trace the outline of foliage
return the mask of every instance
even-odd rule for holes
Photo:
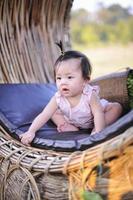
[[[81,195],[83,200],[104,200],[102,198],[98,193],[86,191],[83,191],[82,194],[83,195]]]
[[[133,70],[131,70],[128,76],[127,83],[128,90],[129,100],[130,108],[133,109]]]
[[[112,43],[110,44],[115,43],[117,42],[123,44],[127,44],[131,42],[133,42],[133,33],[132,35],[133,29],[133,15],[129,13],[129,9],[123,8],[119,5],[116,4],[104,9],[103,5],[98,11],[94,13],[90,13],[86,10],[84,9],[80,9],[76,11],[73,11],[71,17],[71,31],[72,41],[74,45],[80,45],[85,47],[99,44],[103,43],[105,44]]]

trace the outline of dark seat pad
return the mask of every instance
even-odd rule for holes
[[[18,136],[28,129],[33,120],[42,110],[56,91],[56,88],[54,84],[0,84],[0,123],[11,136],[19,140]],[[74,132],[70,132],[58,133],[54,124],[50,119],[37,133],[32,145],[33,146],[46,149],[53,149],[59,151],[68,151],[83,150],[108,139],[123,132],[128,127],[132,125],[133,119],[133,111],[131,111],[122,117],[116,122],[112,125],[106,128],[100,133],[90,136],[90,130],[82,130]]]

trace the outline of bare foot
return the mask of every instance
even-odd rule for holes
[[[65,123],[58,126],[57,128],[58,132],[63,132],[74,131],[78,131],[79,129],[75,126],[66,122]]]

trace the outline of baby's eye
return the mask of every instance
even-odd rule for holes
[[[72,79],[74,77],[72,76],[68,76],[68,79]]]
[[[56,77],[56,80],[61,80],[61,77]]]

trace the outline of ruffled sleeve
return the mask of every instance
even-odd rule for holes
[[[88,84],[87,83],[83,90],[83,94],[87,96],[89,99],[89,101],[92,94],[92,91],[95,91],[98,96],[100,91],[100,90],[99,86],[95,85],[96,86],[92,86]]]

